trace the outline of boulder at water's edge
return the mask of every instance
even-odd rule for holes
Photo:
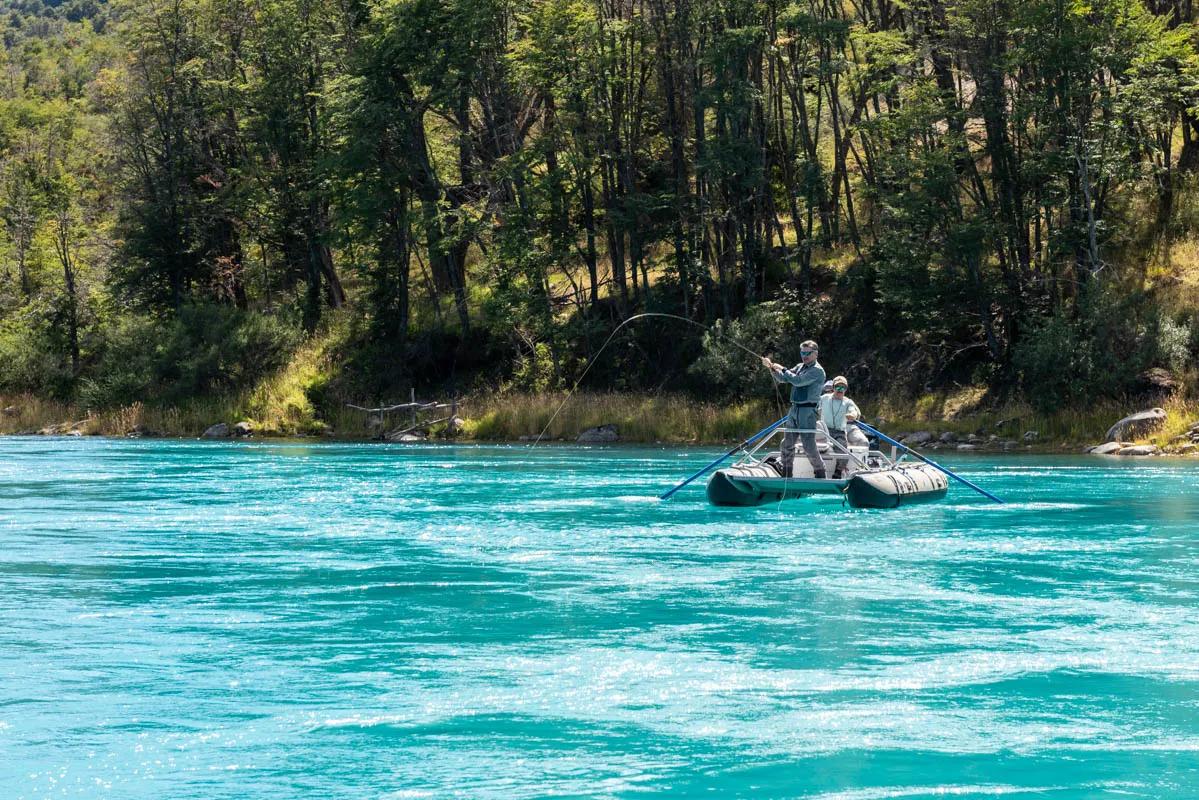
[[[229,426],[222,422],[213,425],[206,429],[202,435],[203,438],[227,438],[230,434]]]
[[[1147,456],[1159,454],[1160,450],[1156,445],[1134,445],[1132,446],[1124,447],[1117,451],[1116,455],[1125,456]]]
[[[576,442],[583,443],[607,443],[618,442],[620,438],[617,426],[613,424],[606,424],[584,430],[577,438]]]
[[[1105,438],[1107,442],[1140,438],[1160,428],[1166,420],[1167,412],[1161,408],[1153,408],[1148,410],[1129,415],[1114,424],[1107,432]]]

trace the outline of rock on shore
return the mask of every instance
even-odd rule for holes
[[[213,424],[202,433],[202,438],[227,438],[230,434],[229,426],[224,422]]]
[[[620,441],[619,431],[616,425],[612,424],[607,424],[587,429],[580,433],[576,440],[578,443],[611,443]]]
[[[1148,410],[1129,415],[1115,423],[1106,433],[1105,441],[1109,442],[1141,438],[1159,429],[1165,422],[1167,418],[1167,412],[1161,408],[1153,408]]]
[[[1148,456],[1160,454],[1160,449],[1155,445],[1131,445],[1133,446],[1123,447],[1115,453],[1121,456]]]
[[[426,441],[425,437],[414,433],[406,432],[402,433],[398,433],[387,434],[387,441],[402,443],[420,443]]]

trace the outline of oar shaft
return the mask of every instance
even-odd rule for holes
[[[988,491],[951,471],[909,447],[902,444],[863,422],[859,421],[856,424],[865,431],[873,434],[890,444],[900,448],[910,453],[922,461],[997,503],[1004,504],[1003,500]]]
[[[677,492],[715,467],[740,450],[754,443],[777,428],[786,421],[787,417],[783,417],[742,442],[723,455],[692,475],[682,482],[660,496],[660,500],[668,499]]]

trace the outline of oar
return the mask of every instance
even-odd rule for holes
[[[660,496],[659,500],[666,500],[678,491],[703,475],[740,450],[757,441],[774,430],[786,421],[787,417],[783,417],[742,442],[722,456],[695,473],[679,484]]]
[[[911,448],[904,445],[863,422],[857,420],[858,427],[869,433],[873,434],[888,443],[904,450],[948,476],[962,483],[997,503],[1001,504],[1005,502],[995,495],[924,456]]]

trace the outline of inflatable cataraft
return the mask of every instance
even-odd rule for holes
[[[855,429],[851,431],[848,447],[829,437],[820,422],[814,433],[826,475],[833,475],[838,461],[843,464],[840,478],[816,478],[801,441],[797,440],[791,476],[785,477],[779,451],[767,448],[767,443],[777,443],[788,430],[779,428],[748,451],[734,465],[715,471],[707,486],[707,496],[712,504],[724,506],[752,506],[815,494],[841,494],[854,508],[892,508],[902,505],[940,499],[948,491],[948,477],[927,463],[905,461],[894,447],[889,455],[871,446],[863,433]]]

